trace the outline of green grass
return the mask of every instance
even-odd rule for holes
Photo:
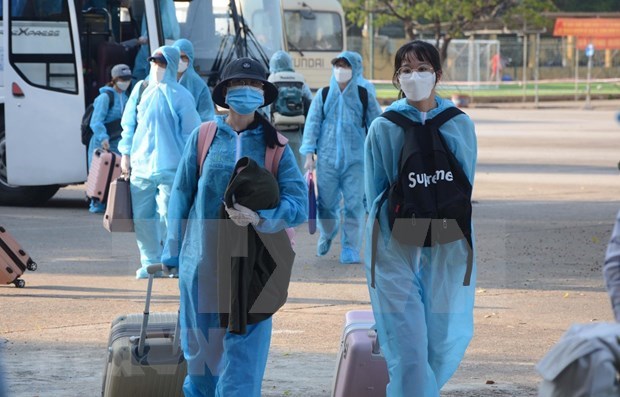
[[[474,98],[522,98],[524,91],[520,83],[510,82],[512,83],[499,83],[498,85],[484,86],[477,88],[473,87],[451,85],[447,83],[439,86],[437,90],[438,94],[443,97],[449,98],[454,94],[463,94],[471,96]],[[565,96],[568,98],[575,95],[575,84],[570,82],[546,82],[538,84],[538,95],[541,97],[558,97]],[[593,82],[590,88],[592,96],[599,96],[620,97],[620,83],[602,82]],[[376,84],[377,98],[386,100],[393,99],[397,97],[398,92],[392,85],[386,84]],[[535,85],[531,82],[526,85],[525,96],[535,96]],[[586,95],[586,83],[579,83],[577,91],[579,95]]]

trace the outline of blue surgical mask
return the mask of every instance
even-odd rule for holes
[[[239,114],[244,115],[250,114],[256,111],[264,102],[264,93],[262,89],[256,87],[246,86],[240,86],[228,88],[225,103],[229,105],[233,110]]]

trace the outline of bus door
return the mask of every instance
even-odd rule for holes
[[[61,184],[83,182],[86,178],[86,159],[85,148],[81,142],[80,123],[85,107],[81,56],[76,12],[73,0],[2,0],[3,8],[2,34],[4,87],[7,179],[9,184],[23,186]]]

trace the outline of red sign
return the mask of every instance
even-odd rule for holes
[[[613,38],[620,37],[620,19],[616,18],[556,18],[553,35],[556,36],[574,36],[586,38]]]

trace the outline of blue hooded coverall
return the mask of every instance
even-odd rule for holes
[[[295,72],[293,65],[293,60],[287,52],[281,50],[277,50],[272,56],[269,63],[269,72],[272,74],[280,72]],[[310,101],[312,100],[312,93],[308,85],[305,82],[302,88],[302,96]]]
[[[316,170],[319,193],[317,222],[320,233],[319,248],[325,243],[329,245],[337,233],[340,219],[340,200],[344,200],[344,224],[342,232],[342,243],[341,262],[347,263],[354,259],[358,260],[361,247],[361,238],[365,212],[363,201],[364,193],[362,183],[364,172],[363,168],[365,131],[363,120],[365,117],[367,126],[381,113],[381,108],[372,92],[368,91],[368,106],[366,115],[362,115],[363,109],[358,88],[358,83],[362,70],[361,57],[350,51],[346,51],[337,56],[347,59],[352,68],[352,78],[342,92],[332,74],[329,92],[323,104],[322,89],[317,92],[310,107],[304,130],[304,134],[300,153],[304,155],[317,152]]]
[[[128,96],[126,92],[118,93],[113,87],[105,86],[99,89],[100,94],[95,99],[93,103],[94,108],[91,118],[90,124],[93,134],[89,143],[88,156],[88,164],[90,165],[95,148],[100,148],[103,141],[108,140],[110,147],[110,151],[114,152],[118,152],[118,144],[121,138],[120,136],[111,140],[104,124],[121,119],[125,106],[128,100]],[[106,91],[108,91],[114,94],[114,100],[113,105],[110,109],[110,99]]]
[[[269,349],[272,326],[271,318],[247,327],[247,333],[243,335],[228,333],[219,323],[217,296],[218,283],[217,270],[217,231],[223,196],[237,159],[247,156],[264,165],[265,147],[262,126],[238,133],[225,123],[226,115],[216,116],[218,130],[204,162],[202,173],[198,180],[197,149],[198,128],[193,132],[184,151],[175,180],[168,211],[169,227],[162,262],[169,267],[179,267],[181,342],[188,365],[188,373],[184,385],[185,396],[256,397],[261,396],[261,385]],[[292,151],[287,147],[281,159],[277,177],[281,197],[280,204],[274,209],[257,211],[262,221],[255,230],[268,233],[299,225],[307,219],[307,193],[302,175],[296,164]]]
[[[190,134],[201,122],[192,95],[175,80],[180,56],[178,49],[168,46],[162,46],[153,53],[161,52],[167,61],[165,74],[162,82],[158,84],[153,77],[149,75],[149,85],[144,89],[137,107],[141,82],[137,83],[131,94],[121,121],[123,132],[118,147],[121,154],[131,156],[131,191],[135,233],[140,252],[142,267],[137,274],[139,278],[146,277],[145,267],[151,264],[161,262],[162,240],[165,236],[165,222],[169,198],[176,171],[186,142]]]
[[[164,38],[166,40],[176,40],[180,38],[180,27],[176,17],[176,11],[173,0],[160,0],[161,19]],[[149,55],[149,43],[141,45],[136,56],[133,71],[133,75],[136,80],[142,80],[146,78],[149,72],[150,68],[148,59]],[[147,37],[146,14],[144,14],[142,19],[141,36]]]
[[[95,99],[93,103],[93,112],[91,118],[90,127],[94,133],[90,140],[88,147],[88,162],[89,168],[92,161],[93,154],[95,149],[100,148],[103,141],[108,140],[110,147],[110,151],[118,153],[118,144],[122,136],[110,139],[104,124],[121,119],[128,97],[126,92],[118,93],[113,87],[105,86],[99,89],[100,94]],[[91,200],[90,209],[91,212],[103,212],[105,208],[105,203],[100,203],[99,201]],[[114,96],[113,106],[110,109],[110,99],[106,91],[111,92]]]
[[[387,387],[387,397],[439,397],[439,391],[456,370],[473,335],[473,312],[476,276],[475,259],[470,286],[463,286],[468,254],[467,243],[464,239],[452,243],[423,248],[402,246],[390,237],[387,208],[384,203],[379,217],[380,231],[376,255],[375,288],[370,287],[370,263],[372,244],[372,227],[376,222],[368,221],[366,233],[366,275],[381,348],[387,361],[390,381]],[[372,203],[368,220],[375,220],[378,203],[383,193],[398,177],[399,160],[404,140],[404,130],[380,116],[370,126],[365,147],[365,186],[367,199]],[[441,126],[439,130],[469,179],[473,183],[477,154],[477,145],[473,122],[465,115],[458,115]],[[432,118],[448,107],[453,106],[452,102],[436,97],[437,107],[426,113],[422,113],[402,99],[391,104],[386,110],[394,110],[417,122]]]
[[[179,39],[172,45],[187,55],[189,59],[189,63],[186,71],[184,72],[178,82],[187,89],[193,96],[196,102],[196,110],[198,111],[201,121],[208,121],[213,120],[215,113],[215,109],[209,88],[205,82],[196,72],[194,68],[194,48],[192,43],[186,39]]]
[[[367,89],[369,93],[371,93],[376,99],[376,90],[374,85],[369,81],[363,77],[363,63],[362,58],[360,54],[356,52],[351,52],[351,57],[357,64],[362,65],[360,68],[360,72],[356,79],[357,84]]]
[[[278,49],[272,56],[269,63],[269,70],[270,74],[273,74],[281,72],[295,72],[293,65],[293,60],[287,52]],[[303,126],[299,130],[293,131],[281,131],[281,133],[289,139],[289,145],[295,154],[300,169],[303,169],[303,162],[300,157],[299,150],[301,143],[302,136],[301,132]],[[305,82],[302,87],[302,98],[309,104],[312,100],[312,93],[308,85]],[[271,116],[271,111],[269,106],[265,107],[269,119]]]

